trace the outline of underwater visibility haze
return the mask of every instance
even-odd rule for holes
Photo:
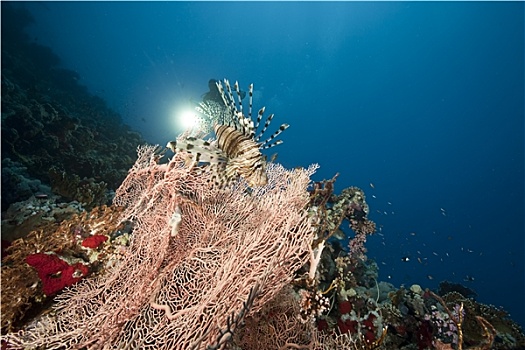
[[[111,149],[101,144],[91,149],[87,141],[74,137],[91,154],[109,154],[95,165],[81,159],[60,165],[66,170],[75,163],[78,185],[95,168],[108,186],[102,190],[116,190],[133,164],[137,146],[144,143],[164,145],[178,137],[187,127],[184,118],[216,85],[208,85],[209,79],[238,81],[245,110],[249,102],[249,84],[253,83],[253,115],[265,105],[265,116],[274,113],[267,137],[284,123],[291,126],[278,136],[284,144],[262,151],[269,158],[277,152],[276,162],[288,169],[303,168],[319,163],[313,181],[336,178],[334,194],[353,185],[363,190],[376,231],[366,239],[367,258],[377,263],[377,280],[408,289],[415,284],[436,291],[443,280],[474,290],[476,301],[504,308],[518,325],[525,326],[524,127],[524,2],[117,2],[2,2],[2,220],[9,204],[28,199],[12,195],[13,200],[5,202],[12,185],[4,180],[6,154],[22,163],[23,151],[14,143],[3,143],[14,138],[12,130],[27,127],[9,120],[5,94],[13,89],[4,79],[5,74],[12,82],[26,70],[10,67],[17,40],[27,40],[39,47],[40,62],[55,55],[60,61],[48,64],[68,72],[70,83],[84,87],[82,92],[96,96],[97,109],[92,120],[82,122],[84,126],[106,126],[122,137],[94,133],[90,140],[111,139]],[[17,38],[3,14],[14,9],[26,9],[32,18],[22,25],[25,35]],[[347,236],[344,240],[330,239],[347,250],[352,231],[346,222],[340,226]],[[58,171],[38,179],[45,183],[48,178],[71,181]],[[60,152],[65,146],[58,135],[57,148],[46,153]],[[32,73],[24,75],[25,81],[44,79]],[[74,96],[64,106],[76,104]],[[101,104],[115,112],[106,114]],[[373,343],[385,340],[376,334]],[[109,163],[115,170],[104,172]],[[46,94],[44,84],[37,93]],[[82,129],[71,127],[72,135]],[[350,325],[338,327],[351,332]]]

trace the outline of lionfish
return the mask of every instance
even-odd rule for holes
[[[249,84],[249,101],[248,116],[244,116],[241,92],[238,82],[233,85],[233,92],[228,80],[224,78],[224,86],[220,81],[215,84],[222,98],[223,105],[210,101],[201,102],[196,109],[201,114],[212,124],[216,136],[215,140],[210,141],[195,137],[187,137],[169,142],[166,146],[174,152],[181,151],[186,151],[194,158],[195,162],[209,163],[212,168],[217,185],[222,186],[226,185],[240,176],[245,179],[250,187],[263,186],[267,184],[266,159],[260,151],[282,144],[282,141],[275,138],[290,126],[283,123],[270,137],[263,141],[261,141],[275,114],[270,114],[259,132],[258,130],[266,110],[263,106],[258,112],[255,124],[252,119],[253,84]],[[235,92],[237,98],[233,97]]]

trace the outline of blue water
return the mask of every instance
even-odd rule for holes
[[[289,167],[304,166],[316,162],[322,165],[314,179],[330,178],[338,171],[337,190],[356,185],[366,190],[372,218],[382,230],[368,240],[369,257],[378,260],[381,280],[407,285],[415,283],[434,289],[444,279],[476,289],[479,301],[505,307],[514,319],[525,326],[524,206],[524,3],[389,2],[385,3],[290,3],[80,2],[24,3],[37,20],[30,30],[36,41],[49,46],[61,57],[65,67],[77,71],[89,90],[102,97],[150,142],[163,145],[183,131],[177,117],[206,91],[209,78],[238,80],[245,89],[250,82],[255,84],[255,108],[265,105],[268,112],[276,113],[275,124],[288,123],[292,126],[281,136],[285,143],[277,148],[280,162]]]

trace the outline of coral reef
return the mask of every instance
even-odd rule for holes
[[[69,202],[58,202],[59,197],[52,195],[46,195],[41,193],[20,202],[13,203],[2,215],[1,230],[2,228],[2,239],[6,240],[10,242],[16,239],[26,237],[30,232],[39,228],[44,227],[51,223],[59,222],[70,219],[73,215],[81,213],[84,209],[81,204],[75,201]]]
[[[40,216],[39,224],[26,237],[15,240],[2,257],[2,297],[1,301],[2,323],[2,332],[14,330],[22,324],[27,313],[32,316],[40,311],[50,297],[85,277],[91,272],[105,271],[106,267],[111,267],[122,253],[121,249],[127,245],[127,240],[122,238],[125,234],[126,225],[118,221],[122,209],[117,207],[98,207],[89,212],[85,211],[78,214],[70,214],[77,211],[74,203],[71,209],[66,211],[71,218],[64,220],[60,214],[56,220],[52,215],[53,209],[45,217]],[[101,247],[85,247],[84,242],[92,237],[102,237],[111,239],[111,243]],[[63,209],[63,205],[58,206],[59,213]]]
[[[271,349],[277,349],[286,348],[287,345],[294,344],[298,346],[308,346],[311,342],[312,328],[311,323],[299,322],[297,316],[301,310],[299,296],[289,285],[280,291],[278,295],[272,300],[264,305],[260,311],[253,313],[246,317],[242,326],[235,332],[233,341],[238,348],[246,350]]]
[[[367,219],[369,210],[364,193],[361,189],[354,187],[347,188],[342,191],[340,195],[333,194],[334,186],[338,173],[332,179],[314,183],[309,206],[315,217],[317,227],[317,239],[314,245],[333,236],[339,230],[343,220],[347,220],[355,235],[351,240],[350,245],[350,251],[353,256],[358,259],[365,259],[366,250],[364,245],[366,241],[366,236],[375,233],[375,223]]]
[[[51,194],[51,190],[50,187],[44,184],[39,180],[30,178],[26,168],[21,163],[12,161],[10,158],[2,158],[2,164],[1,166],[2,170],[1,177],[2,181],[1,183],[4,190],[2,193],[2,208],[7,208],[10,203],[14,203],[20,201],[20,199],[26,199],[36,194]]]
[[[87,179],[81,179],[78,175],[74,174],[70,175],[63,171],[58,170],[56,167],[52,167],[49,171],[51,186],[53,193],[57,194],[63,197],[67,200],[74,200],[80,202],[86,209],[90,209],[96,206],[107,204],[109,200],[106,189],[106,183],[102,181],[97,183],[93,178]]]
[[[59,67],[60,60],[50,49],[30,41],[23,29],[33,20],[25,10],[2,2],[2,290],[1,309],[2,348],[52,348],[265,349],[524,349],[525,337],[521,328],[501,309],[475,301],[475,292],[461,285],[443,282],[436,293],[418,285],[399,288],[378,280],[378,265],[366,256],[366,240],[375,230],[363,190],[352,186],[335,195],[334,178],[313,183],[308,193],[307,186],[315,168],[287,170],[272,162],[267,165],[268,185],[250,189],[243,180],[233,181],[227,189],[214,187],[209,167],[190,167],[187,154],[180,152],[165,164],[159,162],[161,156],[151,145],[139,148],[138,161],[134,152],[138,144],[144,143],[139,134],[130,131],[102,100],[89,94],[78,82],[79,74]],[[198,107],[213,118],[232,121],[232,115],[224,112],[224,106],[210,101]],[[106,206],[112,189],[118,188],[113,206]]]
[[[14,241],[2,263],[2,327],[4,344],[9,348],[44,347],[48,348],[114,346],[141,348],[151,345],[156,348],[265,349],[297,348],[320,349],[517,349],[525,347],[524,333],[502,310],[475,302],[472,291],[459,285],[442,282],[439,295],[418,285],[398,288],[378,280],[378,265],[364,256],[366,236],[373,233],[374,224],[367,218],[368,209],[363,192],[356,188],[344,189],[339,196],[333,193],[335,179],[314,183],[310,194],[305,189],[313,169],[288,171],[273,163],[268,164],[269,185],[250,189],[242,179],[229,189],[216,188],[210,183],[213,173],[204,168],[188,166],[185,154],[179,153],[166,164],[159,164],[160,154],[151,146],[140,148],[137,162],[116,194],[115,203],[122,207],[96,207],[58,223],[52,213],[61,208],[54,197],[34,198],[11,208],[12,221],[30,221],[33,212],[44,212],[47,224],[32,231],[28,237]],[[343,249],[335,238],[343,232],[339,226],[346,220],[351,228],[348,249]],[[47,303],[57,294],[52,313],[45,312]]]
[[[54,181],[53,191],[58,191],[70,200],[76,200],[91,207],[105,203],[102,192],[107,188],[116,189],[125,177],[134,160],[136,146],[145,142],[138,133],[133,132],[123,124],[119,116],[108,108],[100,98],[90,95],[85,87],[78,84],[78,74],[59,67],[60,59],[48,48],[32,42],[24,32],[25,28],[33,20],[26,11],[9,3],[2,3],[2,49],[1,100],[2,118],[1,122],[2,144],[2,205],[3,211],[12,203],[24,200],[42,191],[37,179],[46,184],[50,183],[50,176]],[[68,181],[72,179],[82,185],[78,193],[66,187],[60,178]],[[52,174],[47,172],[54,167]]]
[[[418,349],[448,348],[453,349],[519,349],[525,347],[525,339],[521,328],[500,311],[496,313],[497,309],[479,303],[456,292],[452,292],[441,297],[429,290],[423,290],[418,286],[413,286],[408,290],[401,288],[390,293],[390,302],[381,309],[383,317],[389,325],[389,331],[391,335],[385,339],[390,348],[402,348],[411,344],[417,344]]]
[[[467,298],[473,297],[477,297],[477,293],[473,290],[469,288],[458,283],[454,283],[447,281],[442,281],[439,285],[438,290],[438,294],[442,296],[449,293],[454,292],[456,292],[462,295]]]
[[[304,284],[304,278],[295,279],[293,288],[283,289],[278,297],[270,301],[259,312],[247,314],[244,325],[234,335],[234,344],[243,349],[257,349],[260,343],[267,349],[295,348],[314,349],[520,349],[525,347],[524,331],[501,310],[478,303],[472,297],[476,293],[465,287],[443,282],[439,291],[445,292],[442,297],[417,285],[399,289],[385,282],[377,282],[378,267],[376,263],[362,255],[366,251],[357,245],[365,242],[354,238],[354,242],[350,241],[348,252],[340,248],[335,240],[327,241],[321,256],[314,281]],[[332,194],[335,178],[315,183],[311,195],[310,209],[311,217],[318,225],[316,236],[332,237],[337,231],[337,224],[348,218],[340,208],[358,209],[357,213],[367,213],[364,195],[354,188],[343,190],[340,196]],[[357,237],[362,226],[352,223],[356,218],[355,212],[348,220]],[[368,222],[366,215],[356,216],[363,222]],[[462,290],[464,296],[449,289]],[[307,266],[298,272],[307,274]],[[322,307],[319,303],[323,300],[328,307]],[[367,228],[364,232],[373,232]]]
[[[267,165],[268,186],[249,190],[245,182],[239,182],[229,190],[215,188],[210,182],[212,172],[186,167],[183,154],[178,154],[167,164],[157,164],[158,158],[152,147],[140,148],[137,162],[116,194],[115,203],[126,208],[121,219],[128,218],[134,222],[133,235],[129,251],[123,260],[101,278],[89,279],[84,283],[75,285],[62,294],[53,315],[46,315],[35,325],[18,334],[9,334],[6,339],[11,346],[34,347],[45,345],[49,348],[111,344],[131,348],[142,348],[154,338],[155,348],[223,347],[233,332],[230,315],[236,315],[249,308],[251,313],[259,310],[293,279],[294,273],[306,262],[314,232],[305,208],[309,200],[307,185],[315,168],[289,171],[275,164]]]

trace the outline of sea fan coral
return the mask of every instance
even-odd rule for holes
[[[219,348],[231,335],[234,327],[231,315],[244,315],[248,307],[255,313],[293,279],[295,273],[306,261],[314,233],[306,209],[309,199],[306,189],[315,166],[306,169],[290,171],[272,163],[268,167],[268,185],[249,190],[245,182],[240,181],[228,190],[214,188],[209,182],[211,173],[186,167],[182,154],[178,154],[167,164],[158,164],[155,149],[151,147],[141,147],[137,162],[117,192],[115,202],[126,207],[122,220],[131,219],[135,226],[128,254],[114,269],[101,278],[88,280],[71,288],[60,296],[54,314],[45,316],[37,325],[23,332],[7,335],[7,341],[17,347],[38,347],[45,344],[47,349],[81,347],[103,348],[109,345],[124,348],[143,348],[148,345],[158,349]],[[176,212],[179,220],[172,220]]]

